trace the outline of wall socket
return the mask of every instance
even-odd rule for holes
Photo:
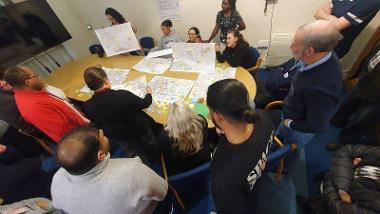
[[[91,25],[90,24],[88,24],[86,25],[85,26],[87,30],[92,30],[93,29]]]
[[[269,40],[258,40],[257,48],[260,49],[267,49],[269,46]]]

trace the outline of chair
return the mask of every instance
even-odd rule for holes
[[[33,130],[26,130],[18,129],[18,132],[35,140],[49,155],[54,155],[54,152],[52,148],[50,147],[48,142],[47,141],[35,136],[33,133],[36,132],[36,130],[32,129]],[[43,134],[42,132],[41,134]],[[37,131],[38,132],[38,129]]]
[[[259,52],[256,48],[252,47],[250,47],[249,50],[251,56],[251,60],[256,62],[255,66],[252,67],[247,69],[252,75],[253,76],[255,76],[256,71],[258,70],[261,64],[262,60],[262,59]]]
[[[151,37],[142,37],[140,40],[140,44],[143,50],[145,55],[147,55],[148,52],[153,48],[154,48],[155,44],[154,43],[154,39]]]
[[[266,171],[272,171],[276,172],[276,176],[275,177],[278,183],[283,173],[284,167],[284,161],[288,154],[292,153],[293,151],[297,149],[297,145],[295,144],[290,144],[284,145],[281,141],[277,136],[274,136],[274,143],[276,144],[277,148],[274,152],[270,153],[269,154],[267,158],[267,164],[265,170]],[[281,107],[283,101],[276,101],[269,103],[264,109],[268,114],[272,121],[275,127],[278,127],[281,121],[281,116],[282,112],[283,111],[275,107]]]
[[[191,170],[169,177],[167,175],[166,167],[163,154],[161,156],[161,161],[162,167],[164,174],[164,178],[169,182],[169,187],[172,191],[175,198],[176,199],[173,204],[174,206],[174,213],[181,213],[190,211],[192,209],[197,209],[201,204],[199,203],[206,201],[206,203],[210,203],[211,194],[210,193],[210,180],[209,163],[206,163]],[[201,213],[207,213],[206,212]]]

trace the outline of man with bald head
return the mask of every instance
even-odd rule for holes
[[[339,98],[343,85],[339,60],[333,52],[334,48],[342,37],[333,24],[327,21],[318,20],[300,27],[295,34],[290,49],[292,50],[294,57],[298,61],[300,69],[296,73],[294,77],[288,94],[284,100],[283,107],[283,115],[284,119],[278,128],[277,135],[282,138],[285,143],[294,143],[298,145],[297,152],[288,159],[287,169],[290,171],[298,159],[299,151],[314,137],[316,133],[322,133],[328,128],[330,119],[331,119],[339,102]]]
[[[139,157],[131,158],[110,159],[108,139],[104,135],[103,131],[87,125],[75,129],[61,140],[57,148],[56,156],[59,164],[62,166],[54,176],[51,188],[53,203],[54,207],[63,210],[68,213],[73,214],[91,213],[95,214],[112,213],[152,213],[160,200],[161,202],[166,196],[168,185],[166,181],[145,165],[144,165]]]
[[[16,66],[5,70],[4,79],[8,85],[12,87],[14,92],[16,103],[21,115],[25,121],[31,124],[43,132],[52,139],[57,142],[72,129],[89,122],[89,120],[82,116],[82,114],[60,96],[48,92],[46,83],[28,67],[20,67]]]

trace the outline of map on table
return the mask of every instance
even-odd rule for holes
[[[142,60],[133,67],[133,69],[143,72],[155,74],[161,74],[165,72],[165,71],[169,69],[172,63],[172,59],[162,58],[145,58]]]
[[[196,81],[190,80],[180,79],[160,76],[156,76],[147,84],[151,87],[152,91],[153,100],[156,101],[169,103],[173,103],[179,101],[183,101],[186,97],[193,86],[195,82]]]
[[[146,94],[146,89],[147,85],[146,76],[144,75],[140,77],[139,77],[124,84],[113,87],[112,88],[112,89],[117,90],[127,90],[140,97],[140,98],[144,98]]]
[[[130,22],[122,24],[113,26],[96,30],[95,32],[104,50],[108,57],[137,50],[141,49],[140,48],[139,44],[135,35],[133,31]]]
[[[114,87],[122,84],[127,78],[130,71],[129,69],[115,68],[110,68],[102,67],[103,71],[104,70],[107,75],[107,77],[111,84],[112,88],[114,88]],[[91,89],[88,88],[86,84],[80,89],[79,88],[79,92],[88,93],[93,93]]]
[[[206,97],[208,87],[215,82],[225,79],[234,79],[236,74],[236,68],[218,68],[220,67],[216,68],[214,73],[201,73],[198,78],[192,90],[189,95],[189,98],[196,101],[202,98]]]
[[[209,73],[214,72],[215,68],[215,61],[216,57],[215,48],[215,43],[172,43],[173,55],[173,62],[171,70],[176,71],[194,72],[205,73]]]

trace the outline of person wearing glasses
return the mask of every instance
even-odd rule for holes
[[[61,98],[48,92],[46,89],[46,83],[28,67],[15,66],[5,70],[4,79],[13,89],[16,103],[21,115],[25,121],[34,126],[44,133],[57,143],[60,139],[72,129],[79,126],[91,122],[86,118],[68,102]]]

